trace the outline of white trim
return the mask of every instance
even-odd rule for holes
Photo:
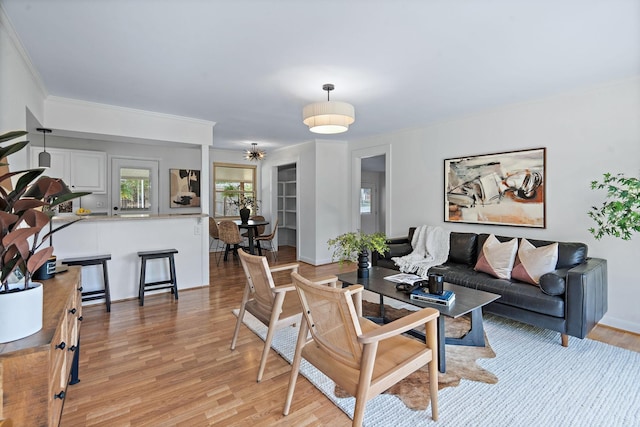
[[[81,107],[88,108],[103,109],[145,115],[150,117],[173,120],[202,125],[207,126],[214,126],[216,122],[200,119],[193,118],[146,110],[135,109],[128,107],[123,107],[109,104],[105,104],[51,95],[47,97],[47,101],[62,103],[71,104]]]

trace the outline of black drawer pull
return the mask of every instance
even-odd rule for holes
[[[73,352],[75,351],[77,347],[74,345],[73,345],[69,347],[68,350],[69,351]]]
[[[64,390],[57,394],[54,394],[54,398],[60,399],[64,399],[66,394]]]
[[[55,346],[56,349],[60,349],[63,350],[66,346],[65,342],[63,340],[61,343]]]
[[[83,319],[83,316],[81,316],[77,319],[80,321],[84,320]]]
[[[78,289],[79,292],[82,292],[83,291],[83,287],[81,285]]]
[[[77,311],[76,308],[71,308],[73,309],[69,310],[69,313],[72,314],[76,314]]]

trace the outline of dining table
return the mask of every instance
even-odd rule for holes
[[[249,252],[255,256],[255,237],[257,237],[257,230],[259,226],[265,226],[269,224],[269,222],[265,220],[256,220],[250,219],[246,222],[242,222],[241,220],[234,220],[233,222],[241,229],[246,229],[249,243]]]

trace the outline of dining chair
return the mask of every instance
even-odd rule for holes
[[[261,255],[262,251],[261,242],[269,242],[269,249],[274,257],[274,261],[277,261],[277,247],[274,247],[273,241],[277,232],[278,226],[278,220],[277,218],[273,226],[270,234],[262,235],[258,235],[255,239],[258,246],[258,250]]]
[[[232,251],[234,257],[236,257],[238,252],[239,245],[243,243],[243,239],[240,234],[238,226],[232,221],[226,220],[222,220],[218,225],[219,237],[221,241],[225,244],[224,259],[226,262],[228,255],[229,251]],[[220,259],[222,256],[217,259],[217,265],[219,265]]]
[[[260,225],[255,228],[253,233],[254,235],[254,241],[257,236],[264,234],[265,229],[265,225]],[[249,218],[252,220],[259,221],[265,221],[265,217],[260,215],[255,215]],[[244,238],[248,239],[249,235],[249,231],[247,231],[241,234]]]
[[[257,382],[261,381],[266,364],[267,358],[275,331],[288,326],[292,326],[301,321],[301,307],[293,285],[291,284],[276,286],[271,273],[290,270],[296,273],[299,266],[296,262],[270,267],[265,256],[250,255],[241,249],[238,253],[246,276],[246,283],[234,333],[231,344],[231,350],[235,350],[238,334],[246,312],[250,313],[262,323],[268,327],[261,358],[257,378]]]
[[[215,251],[217,251],[220,242],[220,238],[219,233],[217,222],[214,217],[209,217],[209,233],[211,240],[210,245],[210,249],[212,249],[214,241],[216,243],[216,247]]]
[[[437,422],[438,414],[437,398],[438,386],[437,355],[437,324],[439,313],[436,309],[426,308],[386,324],[378,325],[358,314],[353,298],[363,290],[362,285],[354,285],[344,288],[330,287],[310,281],[294,271],[291,275],[303,309],[304,320],[300,326],[284,409],[284,416],[289,412],[302,357],[356,398],[352,426],[362,426],[366,402],[381,393],[413,372],[428,364],[432,419]],[[422,325],[426,328],[426,338],[423,342],[401,334]]]

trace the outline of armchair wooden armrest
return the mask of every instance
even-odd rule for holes
[[[389,323],[382,325],[374,330],[363,334],[358,337],[358,342],[362,344],[368,344],[389,338],[412,329],[420,325],[436,320],[440,314],[437,309],[429,308],[423,309]]]
[[[298,263],[288,263],[290,264],[286,264],[274,266],[270,266],[269,268],[271,272],[276,272],[288,270],[292,270],[296,272],[298,271],[299,265]]]
[[[318,284],[325,284],[330,285],[333,287],[337,287],[338,281],[338,280],[337,276],[333,275],[328,275],[330,276],[323,276],[316,278],[313,279],[313,283]]]
[[[292,284],[287,284],[289,285],[284,285],[274,286],[274,288],[272,288],[274,293],[280,293],[292,291],[295,291],[295,286]]]

